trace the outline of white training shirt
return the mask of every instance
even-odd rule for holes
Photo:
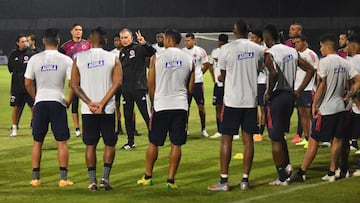
[[[117,48],[114,48],[114,49],[110,51],[110,52],[115,54],[118,58],[120,54],[120,50],[117,49]]]
[[[79,70],[80,76],[80,86],[91,101],[96,102],[100,102],[103,97],[107,94],[112,85],[112,74],[115,63],[116,56],[112,53],[104,50],[101,48],[91,48],[90,50],[82,52],[77,55],[77,66]],[[106,114],[113,114],[115,110],[115,99],[113,96],[106,105],[104,109]],[[92,114],[87,105],[81,100],[81,110],[82,114]]]
[[[213,49],[211,53],[210,60],[209,58],[209,63],[213,66],[215,71],[214,70],[215,83],[216,83],[218,87],[224,87],[223,82],[220,82],[218,79],[218,77],[221,73],[221,71],[219,67],[218,66],[218,59],[220,51],[220,50],[219,46],[218,48]]]
[[[24,77],[32,80],[36,80],[36,89],[35,104],[42,101],[55,101],[60,103],[66,107],[64,89],[66,78],[70,79],[71,70],[73,62],[71,58],[65,55],[60,53],[56,50],[45,50],[31,57],[28,63],[26,71]]]
[[[161,47],[157,45],[159,44],[156,43],[151,45],[153,46],[152,47],[156,50],[156,54],[160,53],[161,51],[165,50],[165,47]]]
[[[351,59],[347,60],[351,70],[355,70],[358,73],[360,73],[360,54],[357,54],[352,57],[346,57]],[[359,114],[360,114],[360,110],[356,105],[355,103],[352,103],[352,109],[354,113]],[[354,75],[353,77],[355,77]]]
[[[275,85],[273,90],[271,91],[282,90],[293,91],[294,89],[294,84],[297,66],[298,66],[298,54],[296,50],[295,49],[282,44],[275,44],[268,50],[266,51],[269,52],[273,57],[274,61],[277,66],[275,67],[278,74],[278,80]]]
[[[319,59],[316,53],[312,50],[308,48],[303,51],[304,52],[299,52],[300,55],[302,59],[303,59],[312,65],[314,68],[315,69],[317,68],[319,63]],[[298,66],[297,68],[295,82],[294,86],[294,90],[297,90],[300,86],[304,79],[307,73]],[[314,89],[315,76],[314,76],[304,90],[305,91],[310,91]]]
[[[322,79],[326,76],[326,85],[322,99],[320,103],[318,104],[321,115],[328,115],[335,114],[340,112],[345,111],[345,104],[343,98],[345,91],[347,81],[355,76],[358,73],[354,70],[351,70],[346,60],[336,54],[330,54],[320,60],[319,65],[319,69],[318,67],[317,73]]]
[[[208,59],[206,51],[202,48],[198,46],[194,45],[194,47],[190,49],[189,49],[185,47],[182,50],[186,53],[190,55],[193,59],[193,61],[195,65],[195,83],[201,83],[203,82],[203,78],[202,65],[207,62],[208,62]]]
[[[189,78],[192,68],[192,58],[187,54],[182,51],[178,48],[170,47],[158,54],[156,59],[155,66],[155,83],[154,106],[154,111],[173,110],[188,110],[188,86]]]
[[[225,85],[224,92],[224,104],[229,107],[238,108],[253,108],[257,107],[257,83],[258,71],[261,67],[263,63],[264,55],[264,49],[259,45],[247,39],[238,39],[222,46],[219,56],[219,65],[220,69],[226,71]]]
[[[264,66],[262,69],[261,68],[258,74],[258,84],[263,84],[265,85],[267,81],[267,68],[266,70]],[[266,46],[262,45],[264,44],[262,42],[260,45],[264,50],[265,51],[267,49]]]

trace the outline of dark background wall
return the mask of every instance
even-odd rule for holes
[[[154,32],[168,28],[175,28],[182,32],[231,32],[233,22],[239,18],[243,18],[254,27],[261,28],[267,24],[272,23],[278,26],[279,30],[283,30],[287,38],[288,28],[291,23],[296,21],[302,23],[304,27],[304,32],[310,40],[310,44],[317,52],[318,46],[318,37],[325,32],[332,32],[336,34],[350,27],[359,25],[360,15],[359,9],[360,1],[332,2],[333,1],[278,0],[256,1],[230,0],[209,0],[205,1],[183,0],[179,1],[167,0],[155,0],[151,1],[141,0],[93,0],[89,1],[55,0],[0,0],[0,47],[6,55],[14,46],[14,41],[17,33],[35,33],[38,37],[38,44],[41,45],[40,40],[43,30],[49,27],[55,27],[61,29],[62,42],[70,38],[69,30],[74,23],[82,23],[84,30],[84,37],[87,37],[89,30],[94,27],[100,25],[107,29],[109,39],[122,28],[141,29],[148,41],[154,42]],[[106,48],[111,49],[112,42]]]

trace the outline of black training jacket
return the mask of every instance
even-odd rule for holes
[[[146,43],[145,45],[141,45],[137,43],[133,43],[128,46],[123,48],[120,53],[119,58],[121,62],[123,71],[123,82],[121,88],[123,92],[130,92],[138,90],[147,90],[146,66],[146,62],[145,61],[146,57],[150,57],[157,51],[150,45],[152,44]]]

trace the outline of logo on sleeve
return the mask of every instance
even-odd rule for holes
[[[41,70],[42,72],[47,71],[57,71],[58,67],[57,65],[45,65],[41,67]]]

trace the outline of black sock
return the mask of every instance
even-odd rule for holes
[[[39,180],[40,178],[40,168],[33,168],[32,171],[32,179],[35,180]]]
[[[145,173],[144,177],[146,181],[147,180],[152,178],[151,174],[150,176]]]
[[[297,172],[298,175],[301,176],[305,175],[305,173],[307,172],[303,171],[300,167]]]
[[[217,126],[217,132],[219,132],[220,128],[220,119],[216,118]]]
[[[60,169],[60,179],[63,180],[67,180],[67,171],[68,171],[66,167],[62,167],[58,168]]]
[[[80,129],[81,128],[76,128],[76,131],[79,131]]]
[[[260,125],[259,134],[263,135],[264,129],[265,129],[265,125]]]
[[[167,179],[167,183],[174,184],[175,180],[174,182],[174,179]]]
[[[245,178],[243,177],[241,181],[242,182],[249,182],[249,178]]]
[[[334,176],[335,175],[335,171],[331,171],[329,170],[327,175],[330,176]]]
[[[220,183],[223,184],[228,182],[228,178],[227,174],[221,174],[220,177]]]
[[[282,183],[283,182],[288,178],[288,174],[286,172],[285,167],[281,166],[277,166],[276,168],[278,173],[279,179]]]

